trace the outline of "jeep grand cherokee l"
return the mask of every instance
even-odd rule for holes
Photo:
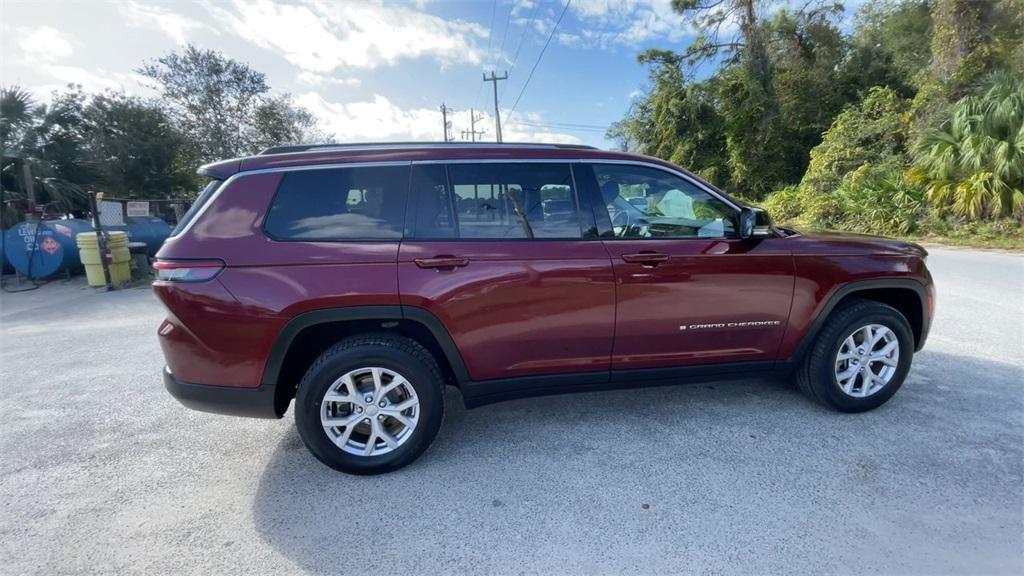
[[[520,397],[607,388],[755,375],[790,375],[808,397],[838,411],[859,412],[882,405],[899,389],[928,333],[933,311],[933,287],[922,248],[908,243],[850,234],[808,235],[770,225],[768,218],[684,170],[657,159],[578,146],[475,144],[376,144],[276,148],[259,155],[203,166],[209,185],[158,254],[154,290],[168,312],[158,331],[166,361],[165,388],[186,406],[209,412],[280,419],[294,399],[296,425],[307,447],[321,462],[341,471],[363,474],[394,470],[415,460],[434,439],[443,418],[445,385],[455,385],[469,407]]]

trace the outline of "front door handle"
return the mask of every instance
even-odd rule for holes
[[[444,255],[429,258],[418,258],[413,260],[418,267],[428,269],[452,269],[468,265],[469,258]]]
[[[651,267],[656,266],[666,261],[671,257],[668,254],[652,252],[641,252],[639,253],[622,255],[622,259],[626,262],[631,263],[636,263]]]

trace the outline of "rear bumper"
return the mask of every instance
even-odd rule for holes
[[[245,388],[194,384],[180,381],[175,378],[166,366],[163,371],[164,385],[168,392],[183,405],[191,409],[206,412],[237,416],[260,418],[280,418],[281,416],[276,409],[274,387],[264,385],[254,388]]]

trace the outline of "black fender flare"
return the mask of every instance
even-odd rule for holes
[[[800,343],[790,358],[790,362],[796,362],[800,361],[819,333],[833,310],[844,298],[862,291],[881,289],[909,289],[916,293],[921,307],[921,333],[915,349],[920,350],[923,346],[930,328],[931,319],[928,313],[928,295],[926,285],[916,279],[908,278],[882,278],[874,279],[858,280],[843,284],[836,288],[828,298],[824,306],[805,333]]]
[[[286,356],[296,336],[305,329],[315,325],[335,322],[377,320],[383,321],[408,320],[422,325],[429,331],[438,343],[453,371],[457,382],[469,381],[469,375],[459,351],[443,323],[431,312],[419,307],[402,305],[382,305],[380,306],[354,306],[313,310],[299,314],[288,321],[279,333],[266,360],[261,381],[262,386],[276,386]]]

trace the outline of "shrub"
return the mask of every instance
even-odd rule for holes
[[[940,128],[924,134],[916,145],[917,157],[912,177],[925,185],[928,199],[941,210],[948,210],[956,216],[968,220],[992,219],[1010,216],[1024,216],[1024,80],[1006,73],[989,76],[984,94],[964,97],[955,104]]]
[[[838,206],[838,217],[831,224],[838,228],[873,234],[890,235],[905,235],[917,231],[920,223],[927,215],[922,187],[906,178],[901,168],[893,163],[879,166],[865,165],[846,176],[835,196]]]

